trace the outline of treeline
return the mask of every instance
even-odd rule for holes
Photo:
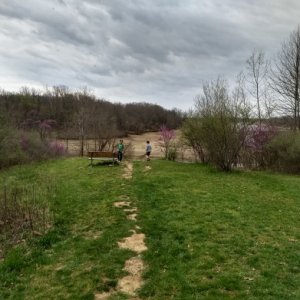
[[[114,103],[101,99],[97,99],[93,94],[84,89],[77,92],[72,92],[66,87],[55,87],[42,91],[22,87],[19,93],[13,92],[0,91],[0,167],[61,155],[65,153],[64,146],[56,140],[63,139],[80,139],[80,155],[84,154],[86,140],[93,139],[96,150],[113,149],[116,138],[124,136],[130,133],[138,134],[148,131],[158,131],[162,123],[172,129],[180,127],[182,122],[182,113],[176,110],[168,110],[158,105],[146,103],[132,103],[128,104]]]
[[[172,128],[176,128],[180,127],[182,120],[182,115],[177,109],[168,110],[158,105],[146,103],[132,103],[128,104],[112,103],[103,99],[98,99],[91,93],[85,89],[78,92],[72,92],[65,85],[41,91],[35,89],[23,88],[17,93],[0,91],[0,106],[1,114],[9,117],[9,121],[12,126],[21,129],[28,129],[37,124],[46,120],[52,120],[52,125],[59,136],[73,138],[79,138],[79,133],[89,137],[111,134],[121,136],[131,133],[139,134],[146,131],[157,131],[162,124]]]

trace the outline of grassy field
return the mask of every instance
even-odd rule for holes
[[[122,167],[88,167],[85,159],[67,159],[31,166],[16,167],[0,173],[1,180],[12,178],[17,182],[25,184],[32,181],[41,181],[45,178],[53,177],[57,185],[51,206],[54,213],[54,227],[44,236],[38,237],[11,250],[0,264],[0,299],[92,299],[97,291],[106,291],[115,286],[118,279],[125,274],[122,270],[125,260],[133,256],[132,252],[118,248],[117,241],[128,235],[128,230],[132,228],[132,221],[127,220],[124,211],[112,207],[121,195],[128,195],[139,211],[138,222],[146,236],[147,251],[142,254],[148,270],[144,273],[145,284],[139,293],[141,299],[295,299],[300,299],[300,177],[259,172],[235,172],[231,174],[220,173],[206,166],[158,161],[150,161],[151,169],[146,170],[144,162],[135,162],[133,180],[122,179]],[[127,299],[125,295],[117,294],[110,299]]]
[[[128,234],[130,223],[121,211],[113,207],[112,203],[117,200],[121,192],[121,188],[118,181],[122,181],[119,167],[87,167],[87,159],[68,159],[29,166],[16,167],[1,173],[1,179],[9,180],[14,177],[14,182],[26,184],[32,181],[42,181],[50,177],[54,179],[57,186],[52,208],[54,212],[54,226],[45,236],[37,238],[10,251],[0,266],[0,299],[93,299],[96,291],[108,290],[116,285],[118,279],[123,272],[122,270],[125,260],[133,254],[129,251],[117,248],[117,241]]]
[[[151,173],[144,173],[141,163],[136,169],[134,187],[140,209],[140,223],[147,237],[149,251],[144,255],[149,268],[145,276],[146,284],[140,294],[147,299],[300,299],[300,218],[300,177],[296,177],[263,173],[238,172],[231,174],[220,173],[203,166],[153,162]]]

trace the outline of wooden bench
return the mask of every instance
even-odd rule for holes
[[[116,154],[114,152],[104,151],[88,151],[88,155],[90,160],[90,165],[93,165],[93,159],[98,158],[108,158],[112,159],[112,161],[113,165],[116,161]]]

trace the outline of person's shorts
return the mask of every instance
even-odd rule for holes
[[[146,152],[146,155],[149,156],[150,156],[151,152]]]

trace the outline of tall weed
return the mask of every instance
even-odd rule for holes
[[[21,243],[34,236],[40,236],[46,233],[52,225],[51,200],[55,195],[55,184],[50,180],[46,180],[44,184],[19,185],[13,181],[7,181],[2,184],[0,192],[0,257],[4,255],[7,249],[11,248],[14,245]]]

